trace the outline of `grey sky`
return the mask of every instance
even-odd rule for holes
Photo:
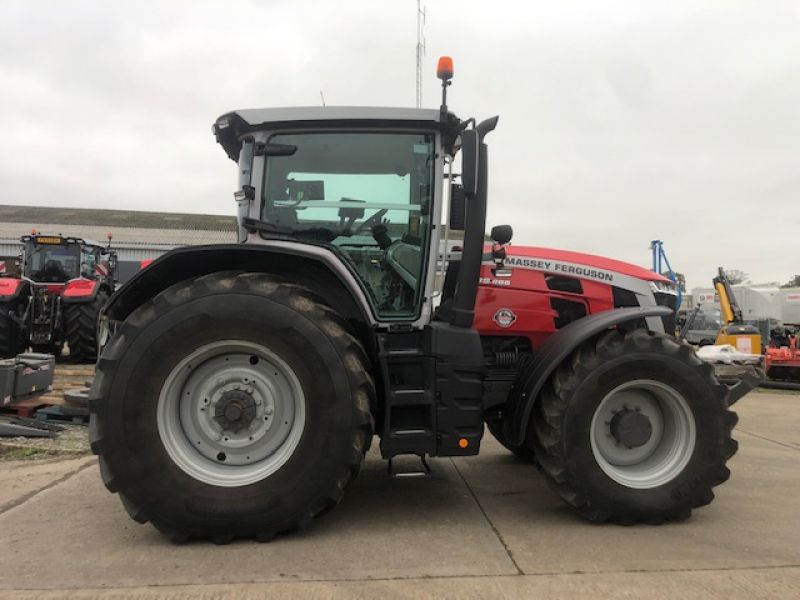
[[[745,270],[754,281],[786,281],[800,270],[800,2],[758,1],[479,2],[427,0],[425,105],[437,107],[439,95],[434,72],[437,55],[452,54],[456,69],[449,104],[461,117],[500,115],[500,125],[491,138],[490,224],[512,223],[518,244],[544,245],[591,252],[648,265],[648,241],[663,238],[674,267],[686,273],[690,287],[708,285],[718,265]],[[0,108],[5,118],[0,145],[0,203],[234,213],[235,170],[209,132],[217,115],[235,108],[318,104],[321,88],[329,105],[414,105],[415,0],[208,2],[52,2],[0,0]]]

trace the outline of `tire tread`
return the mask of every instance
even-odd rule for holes
[[[640,523],[659,524],[667,521],[682,520],[689,517],[692,509],[708,504],[715,497],[711,488],[729,479],[730,473],[724,462],[737,452],[738,443],[729,436],[738,419],[735,413],[728,409],[726,401],[727,389],[716,380],[713,369],[698,358],[691,349],[670,337],[640,329],[633,329],[624,333],[612,330],[586,342],[558,368],[535,405],[528,430],[535,433],[526,438],[536,459],[537,465],[551,486],[565,502],[590,521],[599,522],[612,522],[625,525]],[[715,462],[706,469],[710,474],[706,481],[698,481],[688,490],[683,490],[683,504],[679,507],[656,514],[646,511],[636,513],[599,509],[579,481],[572,475],[565,450],[564,427],[570,397],[580,384],[584,376],[595,366],[630,351],[651,350],[664,353],[699,370],[713,396],[712,401],[718,403],[721,416],[724,420],[726,433],[720,452],[709,460]]]
[[[141,523],[149,521],[164,535],[179,544],[190,539],[205,539],[217,544],[226,544],[237,538],[253,538],[260,542],[270,542],[276,535],[306,529],[313,519],[327,512],[342,499],[344,491],[352,482],[359,472],[374,433],[373,409],[376,402],[376,392],[366,352],[361,344],[351,332],[348,323],[307,288],[260,273],[220,272],[175,284],[137,309],[122,326],[120,330],[104,351],[97,368],[98,373],[91,394],[91,443],[93,452],[99,455],[103,480],[109,490],[120,494],[124,506],[133,519]],[[115,372],[120,367],[126,335],[131,336],[132,330],[142,327],[158,313],[157,306],[171,309],[179,305],[187,298],[201,292],[218,292],[233,288],[264,296],[294,308],[314,320],[335,346],[338,354],[350,368],[346,369],[353,398],[365,396],[367,403],[353,401],[355,427],[352,437],[353,450],[349,460],[343,465],[334,485],[322,494],[315,505],[291,522],[279,527],[262,527],[251,531],[221,532],[216,530],[184,529],[172,523],[163,522],[157,515],[149,515],[122,491],[126,484],[123,473],[114,473],[105,456],[111,446],[104,438],[104,420]]]

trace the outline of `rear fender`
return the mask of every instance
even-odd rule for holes
[[[175,283],[222,271],[237,271],[269,273],[307,287],[323,298],[329,305],[358,329],[358,333],[367,348],[374,348],[374,335],[370,335],[371,327],[375,322],[365,294],[354,275],[347,268],[344,263],[329,250],[318,246],[285,241],[271,241],[263,244],[227,244],[179,247],[161,256],[139,271],[115,292],[101,314],[101,327],[108,327],[113,331],[116,323],[123,321],[138,307]]]
[[[0,277],[0,302],[7,302],[18,298],[28,286],[27,282],[26,282],[21,279],[9,277]]]
[[[504,411],[504,433],[510,444],[521,445],[524,441],[533,407],[546,382],[559,365],[566,359],[586,340],[620,324],[649,317],[665,317],[673,314],[672,309],[662,306],[620,308],[595,314],[576,320],[559,330],[547,339],[534,353],[531,359],[523,368],[508,398]]]

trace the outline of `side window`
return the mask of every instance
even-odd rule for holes
[[[283,234],[328,244],[354,269],[363,283],[379,316],[386,319],[415,317],[419,311],[424,280],[433,186],[434,137],[425,133],[323,133],[281,134],[270,137],[270,143],[296,146],[297,150],[290,156],[273,156],[268,159],[263,190],[262,219],[271,223]]]
[[[94,273],[97,260],[96,255],[94,251],[89,250],[84,253],[83,258],[83,262],[81,275],[88,278],[92,277]]]

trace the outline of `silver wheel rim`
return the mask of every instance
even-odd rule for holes
[[[159,397],[157,412],[157,426],[162,443],[173,462],[193,478],[211,485],[229,487],[250,485],[270,476],[290,458],[298,444],[305,424],[305,398],[297,376],[285,361],[263,346],[241,340],[224,340],[200,347],[182,360],[167,376]]]
[[[689,462],[693,453],[696,439],[696,429],[694,417],[684,397],[675,389],[661,382],[650,380],[635,380],[619,386],[606,395],[596,409],[590,428],[591,448],[597,464],[614,481],[629,488],[648,489],[660,486],[672,480],[680,474]],[[619,441],[612,432],[613,418],[623,411],[631,411],[645,415],[650,422],[651,433],[647,441],[635,447],[629,447]]]

